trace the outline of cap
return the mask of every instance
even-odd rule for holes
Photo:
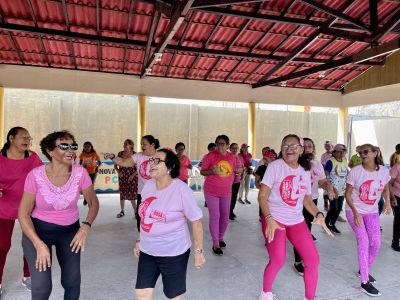
[[[327,144],[332,145],[333,145],[331,141],[325,141],[324,145],[329,145]]]
[[[336,151],[345,151],[345,152],[347,151],[347,147],[343,144],[337,144],[335,145],[333,150]]]
[[[273,159],[277,159],[275,158],[277,157],[275,152],[271,150],[268,150],[264,152],[263,156],[266,157]]]
[[[245,143],[244,142],[241,146],[241,148],[246,148],[251,147],[249,146]]]

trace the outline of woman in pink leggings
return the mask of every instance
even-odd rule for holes
[[[361,287],[362,291],[371,296],[381,296],[380,292],[371,284],[376,281],[368,272],[375,260],[380,248],[381,240],[378,204],[382,194],[385,201],[384,210],[388,215],[390,212],[390,194],[388,184],[390,180],[389,171],[385,168],[382,160],[378,154],[379,150],[375,146],[368,144],[360,146],[359,152],[362,160],[362,164],[355,167],[350,171],[347,181],[345,196],[347,201],[346,212],[347,219],[355,234],[357,242],[358,257],[359,263],[359,274],[361,278]]]
[[[327,234],[333,236],[324,223],[324,217],[312,200],[311,191],[311,176],[309,171],[311,167],[310,161],[301,157],[304,150],[304,142],[297,135],[291,134],[283,138],[281,145],[282,158],[270,163],[262,180],[258,199],[262,212],[267,224],[266,232],[267,240],[267,248],[269,255],[269,261],[264,272],[263,289],[260,296],[260,300],[271,300],[276,299],[272,292],[272,285],[279,271],[285,263],[286,255],[286,236],[304,261],[305,299],[314,300],[318,278],[319,256],[310,232],[304,220],[303,207],[307,209],[316,219],[314,223],[323,227]]]
[[[212,238],[213,245],[212,250],[215,255],[223,255],[223,252],[221,248],[225,248],[226,244],[224,240],[224,235],[228,225],[229,218],[232,188],[232,184],[234,179],[234,171],[236,168],[236,160],[233,154],[227,151],[229,144],[229,138],[225,135],[220,135],[215,140],[216,146],[216,150],[208,153],[202,160],[201,174],[206,177],[204,185],[204,193],[209,212],[209,228]]]

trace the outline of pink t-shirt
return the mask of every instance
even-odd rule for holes
[[[138,194],[141,194],[141,192],[146,182],[151,179],[150,173],[150,169],[149,158],[152,156],[148,156],[141,152],[137,152],[139,153],[134,153],[131,158],[135,161],[138,172]]]
[[[236,168],[236,161],[232,153],[228,152],[224,155],[217,151],[209,152],[203,159],[202,164],[202,170],[211,170],[217,167],[219,174],[213,174],[205,177],[204,190],[207,193],[216,196],[225,196],[231,193],[232,185],[234,178],[234,171]]]
[[[360,214],[378,213],[378,203],[380,199],[385,186],[390,180],[389,170],[384,167],[385,166],[380,166],[379,170],[371,172],[365,170],[362,165],[358,165],[350,170],[350,172],[347,178],[347,184],[353,186],[352,195],[353,202],[355,207]],[[349,206],[346,206],[346,210],[351,210]]]
[[[27,174],[33,169],[43,164],[37,153],[32,153],[28,158],[17,160],[6,158],[0,154],[0,187],[2,190],[3,195],[0,199],[0,219],[15,220],[18,215],[18,210],[22,196],[24,184]]]
[[[69,179],[63,186],[59,187],[56,186],[51,183],[47,176],[44,165],[34,169],[27,175],[24,188],[24,191],[35,196],[35,205],[32,211],[32,217],[47,222],[63,226],[67,226],[76,222],[79,218],[79,210],[77,204],[80,196],[80,192],[93,184],[85,168],[79,165],[73,164],[71,174]]]
[[[192,222],[202,218],[202,211],[198,206],[194,195],[191,189],[182,181],[175,178],[169,186],[161,190],[157,190],[155,180],[151,179],[145,185],[141,194],[142,198],[142,202],[139,207],[139,214],[141,218],[141,235],[140,250],[145,253],[154,256],[175,256],[185,253],[191,246],[191,242],[189,230],[187,224],[187,219]]]
[[[392,186],[392,190],[395,196],[400,197],[400,163],[396,163],[390,170],[390,175],[392,179],[394,179],[393,185]]]
[[[234,156],[236,164],[235,170],[239,169],[244,167],[244,161],[242,157],[243,156],[237,155],[235,156]],[[241,181],[242,174],[236,174],[236,172],[235,171],[234,181],[232,182],[236,183],[240,183]]]
[[[183,155],[182,159],[180,162],[180,172],[179,179],[181,179],[183,181],[187,181],[189,177],[188,174],[188,168],[191,164],[191,160],[187,156]]]
[[[319,161],[315,160],[311,160],[311,168],[310,172],[311,176],[311,184],[312,198],[314,199],[318,199],[319,195],[318,188],[319,190],[319,181],[320,181],[327,178],[326,177],[324,169],[322,165]]]
[[[283,159],[278,159],[269,164],[265,174],[261,183],[266,185],[272,190],[267,200],[272,217],[277,221],[285,225],[294,225],[304,221],[303,212],[303,200],[306,195],[311,195],[311,179],[309,171],[305,171],[303,167],[300,166],[296,169],[291,168],[285,163]]]
[[[240,153],[239,155],[243,158],[244,164],[246,168],[248,168],[252,166],[252,157],[251,153],[244,154]]]

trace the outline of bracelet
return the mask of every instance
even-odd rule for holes
[[[198,248],[194,250],[194,254],[195,253],[203,254],[203,248]]]
[[[265,215],[265,220],[267,221],[272,218],[274,217],[270,214],[269,213],[266,217]]]
[[[90,227],[91,229],[91,223],[87,221],[83,221],[82,224],[84,224]]]
[[[323,215],[321,216],[324,217],[326,216],[322,213],[324,212],[318,211],[316,215],[315,216],[316,219],[319,215]]]

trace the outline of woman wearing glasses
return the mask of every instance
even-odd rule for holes
[[[383,163],[378,154],[379,152],[377,148],[370,144],[360,145],[359,152],[363,163],[351,169],[347,178],[347,182],[345,195],[347,204],[346,209],[346,216],[348,221],[356,236],[357,244],[359,267],[359,275],[361,278],[361,290],[371,296],[379,296],[380,292],[371,284],[376,281],[368,272],[374,262],[380,249],[381,239],[378,205],[379,200],[382,194],[385,200],[384,210],[388,215],[390,212],[390,193],[388,184],[390,180],[389,171],[385,168]]]
[[[178,179],[180,166],[178,158],[171,150],[163,149],[157,151],[153,157],[149,159],[151,180],[147,181],[141,193],[143,201],[138,210],[142,221],[140,234],[137,239],[134,249],[135,256],[139,258],[136,286],[136,295],[138,300],[147,300],[152,299],[154,287],[159,276],[162,276],[164,294],[170,299],[181,299],[181,295],[186,292],[186,275],[191,243],[190,234],[187,224],[187,220],[191,221],[194,243],[194,264],[196,268],[201,268],[205,262],[203,254],[203,246],[202,213],[196,202],[193,192],[185,183]]]
[[[104,156],[105,159],[110,159],[117,165],[123,167],[132,167],[136,166],[138,173],[138,184],[137,201],[136,212],[137,228],[140,232],[140,223],[141,221],[138,212],[139,205],[141,204],[141,192],[146,182],[151,179],[150,172],[149,158],[155,155],[156,151],[160,146],[158,139],[156,139],[151,135],[142,136],[141,145],[143,152],[139,152],[135,153],[130,157],[126,158],[118,157],[111,153],[105,153]]]
[[[15,127],[10,129],[7,135],[6,142],[3,147],[0,154],[0,296],[2,292],[2,278],[7,255],[10,248],[13,229],[18,213],[18,209],[21,199],[23,191],[23,187],[27,174],[36,167],[42,165],[42,161],[37,154],[29,150],[32,138],[27,130],[21,127]],[[29,268],[25,257],[23,260],[23,275],[22,284],[29,289],[31,285]]]
[[[32,299],[49,299],[52,288],[51,268],[52,264],[52,245],[56,250],[57,257],[61,270],[61,283],[65,291],[64,298],[73,300],[79,299],[81,278],[80,271],[80,254],[85,248],[87,236],[98,212],[99,204],[97,197],[94,191],[92,182],[86,170],[81,166],[74,163],[75,152],[78,148],[73,135],[67,131],[59,131],[47,135],[40,143],[41,151],[49,160],[49,164],[35,168],[28,174],[25,181],[24,192],[19,209],[18,217],[23,233],[23,249],[28,262],[32,280]],[[87,200],[89,209],[86,217],[80,227],[79,218],[79,210],[77,205],[81,192]]]
[[[223,252],[221,248],[225,248],[226,244],[224,240],[224,235],[227,228],[228,227],[232,188],[232,184],[234,180],[234,170],[236,170],[236,160],[233,154],[227,151],[230,142],[228,137],[225,135],[218,135],[215,141],[216,150],[208,153],[202,160],[202,164],[201,175],[205,176],[204,189],[204,194],[209,212],[209,227],[213,242],[212,250],[215,255],[223,255]]]
[[[328,235],[332,235],[325,225],[323,212],[318,211],[317,207],[312,200],[310,171],[311,165],[310,161],[300,157],[304,150],[303,141],[297,135],[291,134],[284,137],[281,144],[282,159],[278,159],[270,163],[263,178],[258,198],[262,212],[267,224],[266,232],[267,240],[267,248],[269,255],[269,261],[264,272],[263,290],[260,296],[260,300],[272,300],[276,298],[272,293],[272,286],[277,274],[284,264],[286,257],[286,236],[298,252],[304,263],[305,299],[314,300],[318,277],[319,256],[311,235],[303,216],[303,207],[315,217],[315,224],[321,225]]]

